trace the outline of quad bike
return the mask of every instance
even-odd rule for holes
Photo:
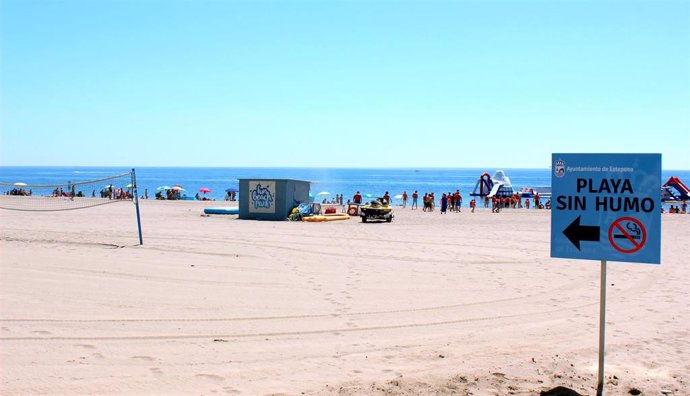
[[[383,199],[379,198],[379,200],[372,201],[367,205],[360,206],[359,210],[361,219],[364,224],[369,220],[384,220],[387,222],[391,222],[393,218],[393,208],[389,206],[388,202],[384,201]]]

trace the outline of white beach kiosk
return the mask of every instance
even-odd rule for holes
[[[263,179],[256,178],[252,179],[239,179],[239,219],[270,220],[278,221],[287,219],[292,209],[302,203],[309,203],[310,182],[306,181],[290,179]]]

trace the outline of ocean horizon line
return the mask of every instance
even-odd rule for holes
[[[496,169],[537,170],[549,169],[551,167],[530,167],[488,166],[484,167],[478,166],[453,166],[449,167],[437,166],[421,166],[417,167],[411,166],[277,166],[191,166],[169,165],[119,166],[121,165],[0,165],[0,169],[3,168],[58,168],[62,169],[69,168],[83,168],[87,169],[92,168],[139,169],[161,169],[165,168],[170,169],[180,168],[189,169],[394,169],[407,170],[460,169],[467,170]]]
[[[158,165],[132,166],[108,165],[0,165],[0,169],[7,168],[45,168],[64,169],[71,168],[75,171],[79,171],[79,169],[91,169],[95,168],[106,169],[127,169],[125,170],[138,169],[305,169],[360,170],[366,169],[379,170],[410,170],[414,171],[429,170],[475,170],[479,171],[496,170],[547,170],[551,167],[531,167],[489,166],[472,166],[462,167],[454,166],[450,167],[434,166],[421,166],[417,167],[405,166],[354,166],[350,167],[344,166],[181,166],[177,165],[171,166]],[[690,169],[670,168],[662,168],[662,171],[669,172],[678,171],[687,173]]]

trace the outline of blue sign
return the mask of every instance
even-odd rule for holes
[[[616,261],[660,264],[661,198],[661,154],[552,154],[552,180],[551,257]]]

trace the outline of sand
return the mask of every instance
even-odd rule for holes
[[[276,394],[469,394],[480,395],[535,394],[561,385],[588,396],[596,390],[599,306],[599,262],[549,258],[550,211],[509,209],[497,215],[487,210],[446,214],[397,209],[393,223],[363,224],[357,220],[321,223],[242,221],[233,216],[200,216],[206,203],[142,201],[144,245],[138,246],[133,204],[123,203],[76,211],[41,213],[0,211],[0,391],[3,395]],[[690,395],[690,250],[688,243],[690,216],[662,215],[662,265],[608,263],[606,393],[613,395],[632,393]]]

